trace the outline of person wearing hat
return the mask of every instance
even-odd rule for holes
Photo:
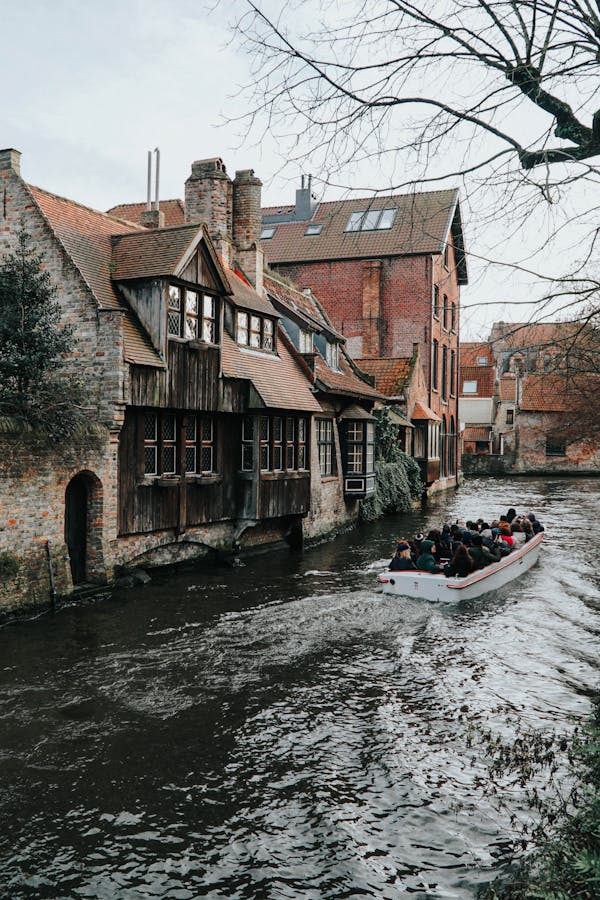
[[[416,568],[419,570],[428,572],[433,574],[440,573],[443,571],[436,563],[435,559],[431,551],[434,546],[434,541],[424,540],[421,545],[421,552],[416,562]]]
[[[400,541],[397,546],[396,552],[389,565],[389,570],[396,571],[415,570],[416,567],[411,557],[410,547],[408,543],[404,541]]]

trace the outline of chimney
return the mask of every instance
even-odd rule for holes
[[[311,193],[312,175],[308,175],[305,188],[305,176],[301,175],[301,188],[296,191],[295,220],[300,221],[308,221],[312,218],[316,205]]]
[[[226,265],[231,265],[232,190],[231,181],[227,175],[225,165],[219,157],[192,162],[192,172],[185,184],[185,220],[189,223],[202,223],[206,225],[217,250]]]
[[[141,223],[144,227],[152,229],[165,228],[165,213],[158,209],[147,209],[141,212]]]
[[[21,152],[11,148],[0,150],[0,171],[4,171],[8,170],[13,171],[16,175],[20,176],[21,173],[20,168]]]
[[[239,265],[259,294],[263,292],[263,252],[260,246],[261,218],[261,193],[262,183],[252,169],[237,170],[233,185],[233,201],[232,205],[233,215],[232,227],[236,259]]]

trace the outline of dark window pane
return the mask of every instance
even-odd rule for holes
[[[156,414],[152,413],[145,414],[144,427],[144,439],[148,441],[156,441],[157,437],[157,419]]]
[[[202,472],[208,473],[213,471],[213,448],[209,446],[203,446],[201,452],[202,464],[201,466]]]
[[[186,461],[186,472],[191,473],[196,473],[196,447],[186,447],[185,455]]]
[[[157,450],[156,446],[146,446],[144,449],[144,470],[145,474],[150,474],[152,475],[157,474]]]
[[[166,474],[175,474],[175,446],[165,446],[163,449],[163,462],[162,471]]]

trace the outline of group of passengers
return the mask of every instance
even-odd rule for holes
[[[396,551],[388,568],[393,571],[417,570],[432,573],[442,573],[448,577],[452,576],[465,577],[471,573],[501,559],[528,541],[535,535],[544,530],[543,526],[532,512],[520,517],[512,507],[506,514],[489,523],[480,518],[476,522],[459,520],[453,524],[444,524],[441,530],[432,529],[426,537],[421,533],[416,534],[412,540],[400,539],[397,543]]]

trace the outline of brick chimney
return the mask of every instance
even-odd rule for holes
[[[165,216],[164,212],[158,209],[142,210],[141,217],[141,224],[145,227],[155,229],[164,228],[165,224]]]
[[[223,162],[219,157],[192,162],[192,172],[185,184],[185,221],[191,223],[205,223],[217,250],[226,265],[232,265],[232,184]]]
[[[261,193],[262,183],[252,169],[237,170],[233,185],[233,240],[235,247],[235,256],[239,265],[259,294],[263,292],[263,269],[264,265],[263,252],[260,246],[260,234],[262,226],[261,211]]]
[[[21,152],[11,148],[0,150],[0,171],[5,171],[9,170],[14,172],[16,175],[20,176],[21,172],[20,170]]]

